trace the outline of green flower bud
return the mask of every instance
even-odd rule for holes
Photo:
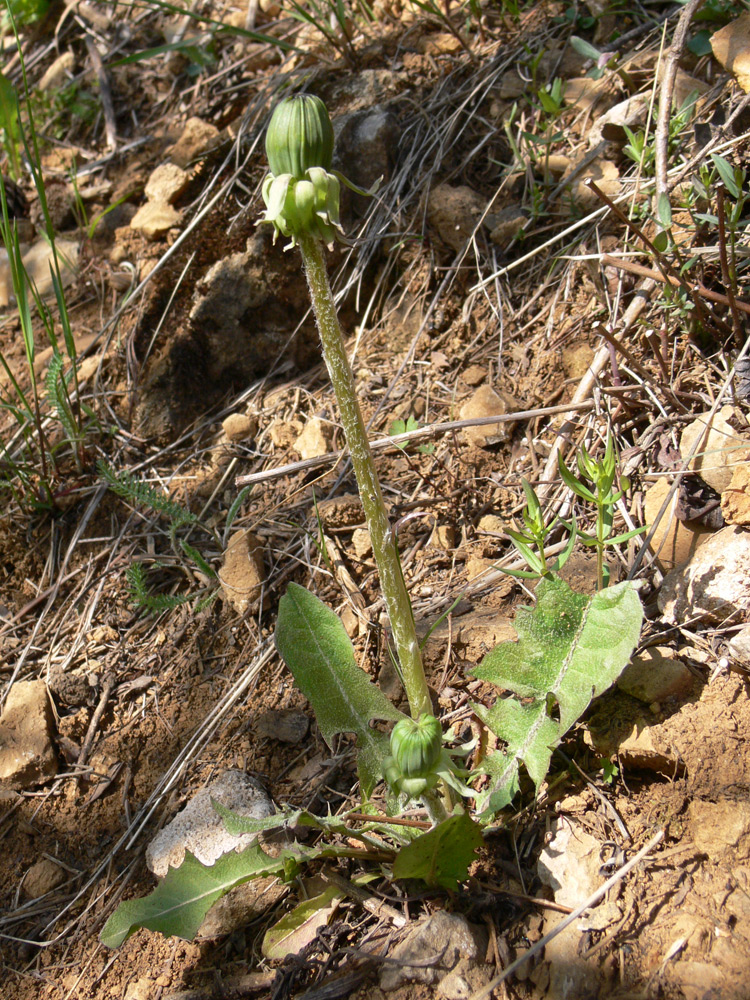
[[[267,210],[261,221],[274,225],[274,242],[279,233],[292,238],[286,249],[294,246],[301,234],[306,233],[323,240],[330,248],[335,239],[343,236],[339,215],[340,181],[359,194],[366,195],[375,193],[377,183],[371,192],[364,191],[331,170],[334,140],[331,122],[325,104],[313,95],[296,95],[281,102],[273,112],[266,136],[266,150],[271,171],[263,183],[262,194]]]
[[[398,722],[391,733],[390,743],[391,755],[400,774],[405,779],[426,778],[432,775],[441,756],[442,746],[442,729],[440,723],[434,716],[424,714],[417,720],[407,718]]]
[[[266,136],[266,151],[271,172],[276,176],[290,174],[294,180],[302,180],[309,168],[318,167],[328,172],[331,166],[334,146],[333,128],[325,105],[321,99],[313,95],[297,94],[283,101],[274,109]]]

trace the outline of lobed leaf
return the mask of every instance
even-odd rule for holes
[[[638,595],[629,580],[591,595],[576,594],[564,581],[556,578],[540,580],[535,608],[520,607],[514,623],[519,640],[500,643],[471,673],[525,700],[501,699],[490,709],[475,704],[477,715],[506,744],[505,751],[497,751],[483,764],[492,781],[484,803],[493,812],[508,804],[517,790],[519,765],[523,763],[537,788],[547,773],[553,748],[587,708],[592,699],[610,687],[628,663],[640,635],[643,612]]]
[[[293,582],[280,602],[275,637],[276,647],[292,673],[298,686],[313,707],[321,733],[329,746],[338,733],[354,733],[357,739],[359,776],[364,796],[368,798],[377,781],[383,775],[383,760],[389,755],[389,737],[373,730],[370,724],[373,719],[397,721],[405,717],[356,664],[353,646],[339,617],[314,595]]]
[[[455,891],[458,882],[467,879],[469,865],[475,860],[477,850],[483,843],[481,828],[467,813],[461,813],[450,817],[428,832],[419,836],[400,850],[394,862],[393,871],[394,878],[418,878],[432,886],[440,886]]]

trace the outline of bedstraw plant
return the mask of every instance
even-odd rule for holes
[[[473,705],[474,713],[497,738],[497,749],[483,756],[474,742],[456,745],[456,735],[435,716],[393,530],[383,499],[328,279],[323,249],[340,235],[339,194],[344,178],[332,170],[333,129],[323,102],[304,94],[284,100],[274,111],[265,142],[271,170],[261,189],[267,210],[262,220],[299,247],[322,344],[367,521],[394,643],[393,655],[407,696],[409,715],[400,711],[357,665],[354,648],[338,615],[302,586],[291,582],[280,603],[275,634],[276,646],[315,713],[321,734],[330,746],[338,734],[354,734],[362,802],[351,813],[331,818],[288,807],[264,821],[239,816],[214,803],[230,833],[262,832],[277,827],[310,827],[322,834],[316,846],[296,842],[271,858],[258,844],[223,856],[210,868],[187,853],[181,868],[171,870],[149,897],[123,902],[106,923],[101,940],[115,948],[140,926],[192,938],[210,906],[230,888],[263,874],[293,878],[302,862],[318,858],[347,857],[372,862],[389,878],[412,878],[452,890],[466,876],[485,829],[520,790],[523,767],[537,788],[546,776],[554,748],[595,697],[611,685],[627,663],[639,638],[643,608],[629,581],[588,595],[575,593],[555,574],[559,564],[536,558],[548,534],[535,493],[527,488],[526,538],[513,538],[539,576],[535,607],[520,608],[516,616],[517,641],[500,643],[470,672],[499,689],[493,706]],[[422,807],[429,820],[422,827],[392,821],[409,802]],[[596,516],[608,518],[617,498],[608,484]],[[379,783],[385,782],[385,814],[370,799]],[[464,766],[473,754],[473,769]]]

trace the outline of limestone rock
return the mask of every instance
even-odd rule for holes
[[[487,384],[476,389],[468,401],[463,404],[459,413],[460,420],[509,414],[518,408],[518,404],[512,395],[503,390],[497,391]],[[496,424],[487,424],[463,428],[462,433],[469,443],[478,447],[485,447],[507,441],[512,435],[516,422],[506,421]]]
[[[711,36],[710,42],[714,56],[724,68],[735,75],[740,86],[746,93],[750,93],[750,12],[745,12]]]
[[[211,798],[241,815],[259,819],[273,815],[275,810],[270,798],[261,784],[249,775],[239,770],[228,770],[195,795],[180,813],[155,836],[147,847],[145,857],[147,866],[157,877],[164,877],[170,867],[180,866],[188,849],[203,865],[213,865],[220,856],[232,850],[241,851],[254,843],[258,835],[253,832],[236,836],[228,833],[221,818],[211,804]]]
[[[721,510],[727,524],[750,526],[750,453],[746,452],[737,454],[736,463],[732,470],[732,477],[728,485],[721,495]]]
[[[154,241],[161,238],[171,229],[178,225],[182,218],[182,213],[166,203],[149,201],[142,206],[130,222],[131,229],[142,232],[147,239]]]
[[[750,667],[750,626],[746,626],[732,636],[727,645],[729,653],[735,658],[745,665]]]
[[[176,201],[185,191],[190,181],[189,173],[173,163],[164,163],[157,167],[151,174],[145,186],[144,192],[148,200],[170,204]]]
[[[750,608],[750,593],[747,582],[750,572],[750,533],[734,526],[728,526],[706,538],[685,567],[673,570],[666,576],[658,595],[658,605],[666,621],[676,625],[694,617],[700,617],[719,622],[732,615],[740,615]]]
[[[0,720],[0,782],[14,788],[26,788],[34,783],[57,773],[58,765],[52,742],[53,719],[45,682],[39,680],[14,682],[9,692]]]
[[[357,558],[362,559],[369,558],[372,554],[372,544],[369,531],[365,528],[357,528],[353,531],[352,538],[352,545]]]
[[[649,545],[649,551],[655,554],[658,567],[664,572],[684,566],[694,555],[700,542],[709,532],[701,525],[685,523],[676,518],[673,511],[677,496],[676,490],[671,503],[665,512]],[[654,523],[670,489],[670,484],[667,478],[661,478],[648,490],[644,498],[644,518],[649,527]]]
[[[48,858],[42,858],[30,867],[24,878],[22,888],[25,895],[28,899],[38,899],[52,891],[65,881],[67,875],[63,869]]]
[[[257,432],[258,426],[258,420],[256,415],[235,413],[230,415],[223,420],[222,425],[223,430],[228,440],[237,443],[246,441],[252,439]]]
[[[647,704],[658,703],[670,697],[679,697],[688,693],[693,686],[694,678],[688,667],[680,660],[676,658],[673,650],[669,647],[657,647],[648,648],[633,658],[616,682],[619,689]]]
[[[330,425],[317,417],[312,417],[306,421],[301,434],[295,439],[293,446],[303,460],[314,458],[327,454],[330,450],[331,432]]]
[[[170,157],[173,163],[180,167],[185,169],[205,155],[216,145],[219,135],[219,130],[213,125],[197,117],[191,117],[186,123],[182,134],[170,152]]]
[[[455,251],[460,251],[474,232],[486,206],[486,201],[472,189],[466,186],[453,187],[447,184],[439,184],[430,191],[427,211],[430,225],[435,229],[442,240]]]
[[[750,803],[742,799],[713,802],[695,799],[689,803],[688,813],[691,836],[697,848],[707,854],[713,862],[728,858],[747,859],[750,855]]]
[[[734,412],[733,406],[724,406],[711,418],[708,412],[699,416],[684,429],[680,442],[680,450],[683,460],[686,460],[695,443],[700,439],[697,453],[691,461],[689,467],[700,475],[702,479],[718,493],[723,493],[731,482],[733,471],[738,459],[745,460],[750,441],[738,435],[729,422]]]
[[[224,555],[223,563],[219,576],[224,597],[238,613],[242,614],[259,599],[265,576],[262,544],[257,536],[245,529],[241,529],[231,537]]]

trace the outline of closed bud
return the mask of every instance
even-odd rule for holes
[[[274,109],[266,136],[266,151],[271,172],[275,176],[289,174],[295,181],[304,178],[308,169],[317,167],[330,171],[334,145],[333,128],[325,105],[321,99],[313,95],[297,94],[283,101]]]
[[[392,757],[402,777],[406,779],[425,778],[431,775],[441,757],[442,745],[442,731],[440,723],[434,716],[424,714],[417,720],[407,718],[398,722],[391,733],[390,747]]]

